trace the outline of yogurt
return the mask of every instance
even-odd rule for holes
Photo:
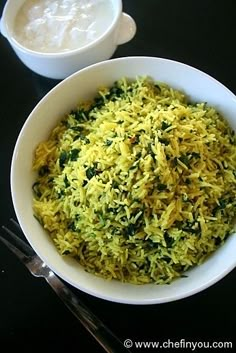
[[[20,44],[32,50],[39,52],[50,53],[65,52],[85,46],[99,38],[106,31],[113,21],[114,15],[112,2],[107,0],[26,0],[16,15],[14,26],[14,37]]]

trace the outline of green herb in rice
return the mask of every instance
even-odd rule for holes
[[[175,278],[183,276],[183,272],[195,265],[201,264],[204,259],[217,249],[233,231],[235,212],[236,181],[235,177],[236,163],[235,136],[225,120],[215,109],[204,103],[190,104],[184,94],[161,83],[157,84],[148,78],[138,78],[131,82],[123,78],[114,84],[112,88],[103,88],[93,102],[80,104],[78,108],[70,113],[52,132],[48,140],[38,146],[35,153],[34,168],[39,174],[33,186],[35,216],[49,233],[62,256],[74,256],[87,271],[108,279],[115,279],[136,284],[143,284],[153,282],[158,284],[169,283]]]

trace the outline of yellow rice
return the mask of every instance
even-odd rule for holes
[[[47,141],[40,143],[35,152],[33,167],[38,175],[33,187],[34,193],[34,214],[52,238],[61,255],[75,257],[85,270],[108,279],[115,279],[136,284],[143,284],[153,282],[158,284],[169,283],[175,278],[183,275],[186,270],[201,263],[208,256],[218,248],[233,231],[234,226],[236,185],[236,141],[234,133],[220,114],[206,103],[189,103],[184,94],[162,83],[156,83],[149,78],[139,77],[132,81],[123,78],[115,83],[112,88],[102,88],[93,102],[82,102],[55,127]]]

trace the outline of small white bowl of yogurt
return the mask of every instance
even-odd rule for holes
[[[63,79],[77,71],[89,65],[111,58],[115,51],[118,45],[124,44],[132,39],[136,32],[136,25],[134,19],[130,16],[122,11],[122,0],[19,0],[16,2],[13,0],[8,0],[4,8],[1,20],[1,32],[9,42],[17,55],[25,65],[33,71],[43,76],[55,79]]]

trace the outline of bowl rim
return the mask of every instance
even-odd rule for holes
[[[91,65],[74,73],[59,83],[53,88],[40,100],[32,111],[28,116],[24,124],[23,125],[16,141],[12,157],[11,166],[10,178],[11,190],[11,194],[16,215],[20,225],[24,232],[24,223],[19,216],[18,209],[15,207],[16,203],[16,197],[14,187],[15,164],[14,163],[18,148],[25,128],[28,122],[34,115],[39,106],[49,99],[51,95],[65,85],[70,80],[84,72],[91,70],[91,68],[97,69],[96,68],[113,62],[117,62],[139,60],[154,60],[168,62],[186,67],[191,70],[197,71],[200,74],[213,81],[228,93],[234,100],[236,105],[236,96],[228,88],[211,76],[203,71],[200,70],[187,64],[170,59],[150,56],[131,56],[127,57],[124,57],[107,60]],[[74,281],[67,277],[52,265],[50,264],[50,268],[60,277],[73,286],[86,293],[95,297],[109,301],[125,304],[143,305],[158,304],[180,300],[198,293],[210,287],[223,278],[236,267],[236,256],[234,262],[225,268],[205,283],[201,285],[185,291],[184,293],[174,294],[161,298],[155,297],[157,298],[138,299],[132,298],[133,299],[128,299],[116,297],[111,297],[108,295],[88,289],[79,283],[75,283]],[[50,263],[44,256],[41,256],[45,263]],[[31,238],[25,235],[31,245]],[[143,286],[150,286],[148,284]]]

